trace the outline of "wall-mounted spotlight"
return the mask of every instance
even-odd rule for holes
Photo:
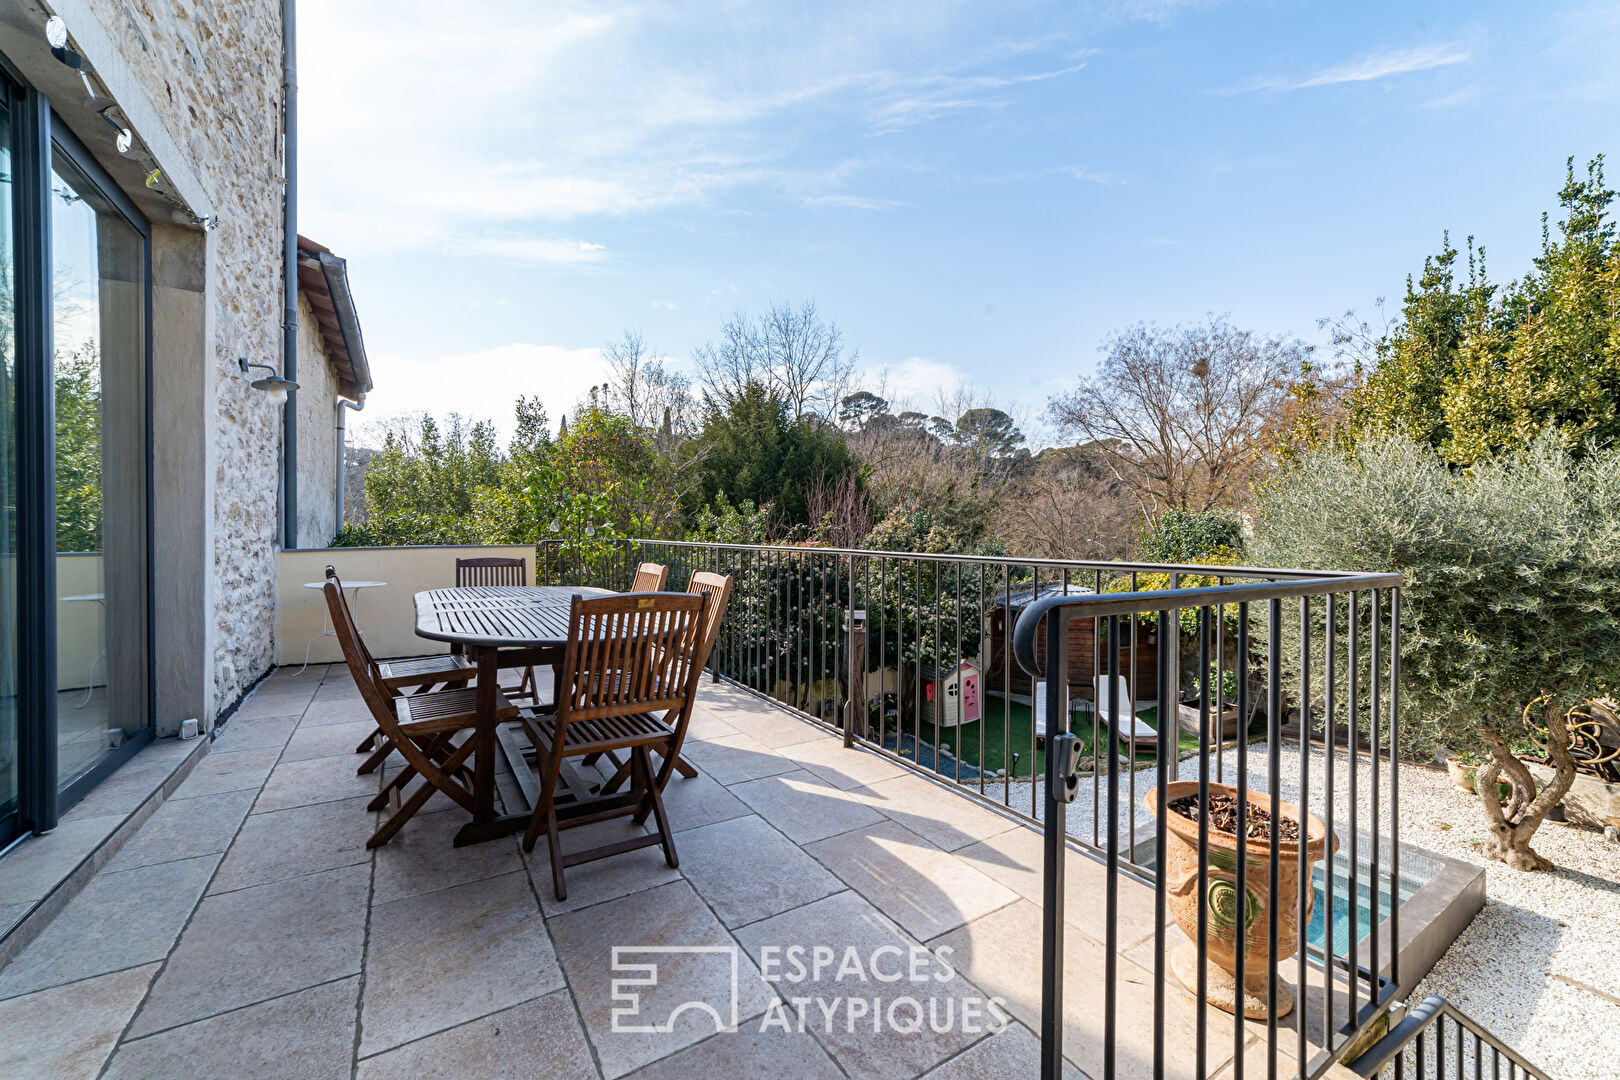
[[[53,56],[60,62],[76,70],[82,69],[83,57],[68,46],[69,35],[65,21],[59,16],[52,15],[47,21],[45,28],[45,36]]]
[[[280,377],[271,365],[251,363],[244,358],[239,358],[238,363],[244,376],[249,375],[251,369],[261,369],[271,372],[270,376],[252,381],[251,386],[256,389],[265,391],[272,404],[281,405],[287,401],[288,391],[298,389],[299,383]]]

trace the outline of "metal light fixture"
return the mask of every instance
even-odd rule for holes
[[[264,364],[251,363],[244,358],[239,358],[238,363],[244,376],[248,375],[251,369],[261,369],[271,372],[270,376],[255,380],[251,384],[254,389],[265,391],[272,404],[281,405],[286,402],[289,391],[299,388],[299,383],[278,376],[274,367]]]

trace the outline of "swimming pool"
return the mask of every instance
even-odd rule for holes
[[[1376,878],[1377,888],[1376,905],[1373,896],[1374,877],[1367,838],[1362,837],[1355,884],[1356,910],[1351,912],[1351,866],[1347,850],[1341,848],[1332,861],[1333,906],[1331,931],[1332,953],[1346,956],[1353,942],[1358,943],[1369,934],[1376,920],[1380,923],[1389,916],[1390,904],[1390,876],[1387,853],[1381,859]],[[1396,898],[1403,905],[1438,875],[1443,867],[1441,862],[1403,849]],[[1327,932],[1329,866],[1324,860],[1313,867],[1314,909],[1305,935],[1307,944],[1315,950],[1322,951]]]

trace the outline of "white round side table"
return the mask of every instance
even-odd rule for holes
[[[351,609],[355,614],[355,620],[358,624],[358,591],[368,588],[384,587],[389,583],[378,580],[344,580],[342,584],[344,589],[351,592]],[[293,677],[301,675],[308,667],[310,654],[314,641],[326,637],[336,637],[335,630],[332,626],[329,613],[323,602],[323,631],[307,640],[304,663]],[[324,589],[324,581],[302,583],[305,589],[320,590]]]

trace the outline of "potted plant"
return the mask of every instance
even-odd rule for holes
[[[1478,755],[1470,751],[1464,751],[1456,755],[1447,757],[1445,761],[1449,779],[1454,787],[1472,794],[1476,792],[1476,775],[1479,763]]]
[[[1247,791],[1244,897],[1239,897],[1236,886],[1237,846],[1236,823],[1237,789],[1229,784],[1208,784],[1208,862],[1203,896],[1199,896],[1198,781],[1178,781],[1167,784],[1167,864],[1162,870],[1168,905],[1188,940],[1173,950],[1169,966],[1183,986],[1196,993],[1199,904],[1208,903],[1206,1000],[1229,1013],[1241,1007],[1246,1018],[1265,1019],[1267,967],[1294,954],[1299,944],[1301,918],[1309,921],[1315,893],[1309,889],[1303,917],[1295,904],[1299,883],[1300,809],[1292,803],[1281,803],[1277,895],[1287,900],[1277,910],[1278,956],[1268,955],[1270,820],[1270,794]],[[1318,817],[1309,814],[1305,825],[1306,869],[1338,848],[1337,840]],[[1245,957],[1243,987],[1240,995],[1236,977],[1237,922],[1245,925]],[[1293,993],[1279,980],[1277,987],[1277,1017],[1285,1016],[1293,1009]],[[1161,816],[1155,791],[1144,798],[1149,812]]]

